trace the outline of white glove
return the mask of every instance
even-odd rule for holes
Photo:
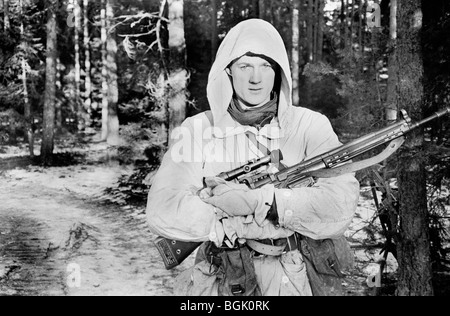
[[[257,189],[250,189],[245,185],[223,180],[223,179],[216,177],[209,177],[205,179],[206,186],[208,187],[199,193],[200,198],[205,202],[214,206],[231,216],[242,216],[253,215],[258,224],[262,224],[267,216],[267,214],[270,209],[274,199],[274,186],[269,184]]]
[[[233,243],[237,239],[273,239],[286,238],[292,235],[293,231],[289,229],[285,228],[279,228],[275,227],[272,223],[268,223],[264,226],[260,226],[254,221],[249,220],[249,218],[241,217],[231,217],[222,219],[222,223],[225,234]]]

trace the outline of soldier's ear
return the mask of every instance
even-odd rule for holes
[[[231,76],[232,76],[231,70],[228,66],[225,70],[228,75]]]

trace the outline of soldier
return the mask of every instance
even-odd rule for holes
[[[195,266],[180,275],[176,283],[176,295],[311,295],[318,292],[316,276],[308,268],[300,245],[302,240],[341,239],[352,220],[359,197],[359,184],[353,174],[318,180],[311,185],[287,189],[276,188],[271,184],[252,190],[245,185],[223,180],[213,176],[240,166],[249,160],[262,157],[272,150],[280,149],[283,155],[282,165],[289,166],[327,151],[341,145],[328,119],[316,112],[291,103],[292,83],[287,53],[280,35],[270,23],[257,19],[250,19],[235,25],[223,40],[209,74],[207,94],[211,110],[186,119],[172,135],[172,145],[166,153],[149,193],[147,213],[151,230],[156,234],[176,240],[204,242],[197,253]],[[330,294],[342,294],[335,282],[331,287]],[[325,262],[326,268],[334,270],[339,262]],[[272,163],[265,172],[271,172],[283,166]]]

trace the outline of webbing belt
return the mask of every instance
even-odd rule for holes
[[[272,240],[268,239],[263,241],[253,240],[247,240],[246,242],[249,247],[253,250],[261,254],[275,256],[279,256],[286,252],[298,249],[299,243],[300,243],[299,238],[295,232],[294,234],[287,238],[278,239],[276,240]],[[274,245],[274,243],[280,243],[280,241],[283,243],[280,245]],[[268,242],[273,243],[268,245]]]

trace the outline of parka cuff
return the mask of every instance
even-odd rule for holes
[[[225,232],[221,221],[224,217],[223,212],[219,209],[215,207],[214,208],[216,215],[211,226],[211,228],[210,232],[208,236],[209,240],[214,243],[217,247],[221,247],[225,238]]]
[[[268,184],[258,189],[260,192],[261,202],[258,206],[255,211],[254,218],[256,223],[260,226],[262,226],[266,225],[269,221],[266,219],[269,212],[272,206],[274,200],[275,188],[273,184]]]
[[[275,194],[276,203],[277,203],[278,222],[281,227],[289,227],[293,220],[294,211],[290,206],[292,203],[292,198],[293,193],[292,189],[277,189],[274,194]],[[299,207],[298,202],[302,200],[302,198],[297,196],[296,199],[296,203],[295,207],[297,208]],[[297,195],[300,193],[296,192]]]

